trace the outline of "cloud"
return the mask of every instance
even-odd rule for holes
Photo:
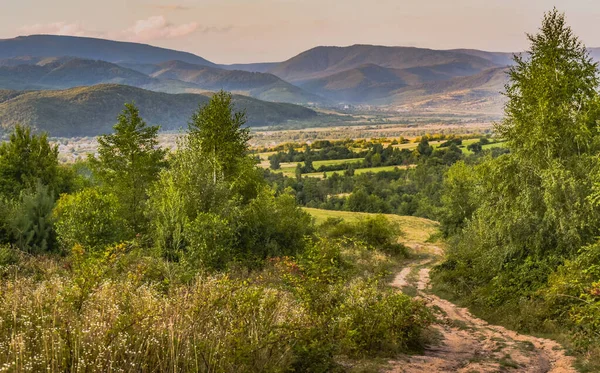
[[[81,36],[96,36],[95,33],[85,29],[81,23],[77,23],[55,22],[56,23],[45,24],[41,24],[27,25],[20,28],[19,31],[29,35],[34,34],[53,34],[58,35]]]
[[[179,11],[188,10],[192,9],[192,7],[183,5],[162,5],[158,4],[160,5],[154,5],[154,8],[170,11]]]
[[[19,31],[26,35],[37,34],[47,34],[94,37],[137,42],[149,42],[155,40],[180,38],[197,32],[206,34],[211,33],[224,33],[232,30],[231,26],[222,27],[214,26],[202,26],[195,22],[180,24],[173,24],[168,21],[164,15],[152,16],[146,19],[138,20],[131,26],[122,30],[110,32],[101,32],[90,30],[81,22],[70,23],[64,22],[58,22],[47,24],[41,24],[27,25],[20,28]]]
[[[137,41],[149,41],[159,39],[166,39],[182,37],[190,34],[196,31],[199,27],[198,23],[194,22],[178,25],[174,25],[168,22],[166,18],[162,16],[153,16],[143,20],[139,20],[131,27],[121,32],[126,40]]]

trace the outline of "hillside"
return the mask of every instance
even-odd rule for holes
[[[235,70],[227,70],[188,63],[180,61],[171,61],[159,64],[115,64],[103,61],[63,57],[52,58],[32,57],[0,59],[0,89],[25,90],[61,89],[102,84],[121,84],[166,93],[200,93],[223,89],[251,96],[263,100],[277,102],[302,103],[325,102],[322,98],[304,91],[300,88],[292,85],[271,74],[257,73]]]
[[[154,64],[172,60],[178,60],[186,62],[210,66],[215,66],[215,64],[203,58],[190,53],[161,48],[139,43],[123,42],[101,39],[82,37],[47,35],[33,35],[29,36],[22,36],[11,39],[0,39],[0,59],[25,56],[40,57],[47,57],[68,56],[96,60],[103,60],[109,62],[125,62]]]
[[[461,53],[486,59],[500,66],[509,66],[514,64],[513,57],[515,53],[505,52],[491,52],[473,49],[452,49],[451,52]]]
[[[192,94],[171,94],[155,92],[123,85],[99,85],[88,87],[82,87],[59,91],[34,91],[28,92],[0,91],[0,123],[4,129],[19,123],[32,126],[40,130],[48,131],[52,136],[92,136],[110,131],[124,103],[134,101],[140,109],[141,114],[149,124],[160,124],[163,130],[175,130],[185,127],[189,119],[198,106],[207,102],[210,95]],[[288,121],[300,121],[314,118],[317,114],[312,110],[297,105],[266,102],[244,96],[236,95],[233,99],[237,110],[247,110],[248,126],[258,126],[282,124]]]
[[[447,81],[431,82],[403,88],[391,93],[389,97],[374,101],[373,104],[387,106],[401,111],[416,110],[443,110],[461,112],[472,112],[494,114],[501,114],[505,98],[501,95],[508,80],[506,68],[494,68],[472,76],[455,78]]]
[[[405,87],[419,85],[423,83],[449,80],[457,76],[462,76],[460,64],[450,64],[428,67],[417,67],[402,69],[387,68],[373,64],[367,64],[322,78],[309,80],[299,85],[306,90],[337,101],[356,103],[364,103],[389,96],[392,92]]]
[[[31,89],[59,89],[104,83],[124,84],[141,87],[157,83],[155,80],[139,72],[104,61],[79,59],[75,58],[63,58],[59,59],[45,59],[31,62],[37,62],[33,64],[16,64],[11,60],[0,60],[0,87],[6,89],[22,90]]]
[[[367,64],[373,64],[387,68],[401,69],[431,66],[443,67],[450,66],[461,75],[471,75],[496,66],[496,64],[487,59],[469,54],[455,52],[408,47],[391,47],[367,45],[355,45],[347,47],[317,47],[302,53],[286,61],[280,63],[267,71],[293,83],[297,83],[324,77]]]
[[[162,80],[166,79],[177,80],[193,84],[201,88],[214,91],[222,89],[235,92],[244,93],[256,98],[269,101],[299,103],[319,102],[324,100],[318,96],[305,92],[300,88],[284,81],[276,76],[271,74],[238,70],[228,70],[186,63],[181,61],[170,61],[156,65],[154,71],[150,72],[150,76]]]
[[[269,62],[265,63],[257,63],[237,64],[223,65],[219,65],[219,67],[228,70],[239,70],[253,72],[267,72],[278,64],[277,62]]]
[[[589,48],[590,56],[596,61],[600,61],[600,48]]]

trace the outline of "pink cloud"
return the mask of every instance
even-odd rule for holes
[[[63,22],[58,22],[47,24],[41,24],[27,25],[20,28],[19,31],[27,35],[34,34],[47,34],[94,37],[105,38],[138,42],[147,42],[155,40],[179,38],[189,35],[195,32],[210,33],[218,33],[230,31],[231,27],[223,27],[209,26],[201,27],[198,23],[193,22],[176,25],[171,23],[162,15],[157,15],[141,20],[137,20],[132,26],[120,31],[110,32],[101,32],[90,30],[80,22],[71,23]]]
[[[195,22],[178,25],[174,25],[168,22],[166,18],[162,15],[149,17],[148,19],[136,21],[133,26],[121,32],[124,38],[133,41],[147,41],[159,39],[166,39],[182,37],[190,34],[196,31],[199,27],[198,23]]]
[[[94,33],[90,31],[85,29],[81,23],[77,23],[55,22],[56,23],[44,24],[25,25],[18,30],[26,34],[52,34],[59,35],[82,36],[93,36]]]

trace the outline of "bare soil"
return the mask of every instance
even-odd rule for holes
[[[401,289],[410,285],[417,289],[417,297],[423,299],[436,313],[437,321],[432,327],[434,333],[439,336],[439,340],[426,347],[424,353],[418,356],[405,355],[390,363],[389,373],[414,372],[499,372],[504,371],[540,373],[544,372],[563,373],[576,371],[573,367],[574,358],[567,356],[561,346],[556,341],[520,334],[500,326],[490,325],[485,321],[475,317],[465,308],[460,307],[429,292],[430,285],[429,276],[431,265],[436,261],[432,259],[422,259],[411,263],[397,274],[391,285]],[[426,253],[436,257],[444,251],[435,245],[421,244],[411,244],[412,249],[419,253]],[[418,276],[409,276],[414,271],[418,271]]]

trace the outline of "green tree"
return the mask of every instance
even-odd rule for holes
[[[566,24],[564,15],[555,9],[545,15],[539,34],[527,35],[532,47],[525,55],[515,55],[515,65],[508,70],[510,80],[506,87],[507,101],[504,120],[496,126],[497,132],[508,141],[509,148],[521,159],[528,160],[547,167],[553,159],[564,159],[575,154],[580,155],[598,148],[598,144],[592,141],[598,132],[599,105],[597,89],[599,83],[598,66],[591,58],[586,48]]]
[[[433,152],[433,147],[431,147],[428,140],[426,136],[423,136],[417,147],[417,151],[420,155],[425,156],[430,156]]]
[[[441,198],[443,205],[443,210],[440,221],[442,225],[442,229],[446,235],[451,235],[460,231],[476,209],[478,204],[475,192],[477,185],[477,177],[474,170],[462,161],[459,161],[449,168],[444,178],[443,185],[443,193]]]
[[[143,226],[144,220],[143,207],[147,197],[147,190],[151,183],[156,180],[159,171],[164,165],[164,159],[166,152],[158,146],[157,134],[159,130],[159,126],[147,126],[139,114],[139,110],[132,104],[125,104],[125,108],[118,118],[118,123],[114,125],[114,133],[98,137],[98,156],[90,159],[91,166],[95,174],[102,183],[102,187],[114,194],[119,200],[122,215],[126,220],[127,227],[134,233],[138,233]]]
[[[528,36],[531,43],[527,58],[515,56],[516,65],[510,69],[504,120],[495,128],[507,141],[511,153],[488,159],[478,166],[475,173],[465,171],[461,165],[453,169],[446,180],[445,209],[454,211],[446,223],[447,227],[459,227],[455,242],[448,252],[448,259],[439,269],[438,278],[455,288],[456,292],[481,306],[481,311],[496,315],[511,315],[507,319],[516,326],[542,325],[529,311],[540,306],[533,300],[548,283],[549,275],[567,261],[578,256],[581,248],[594,242],[600,233],[600,210],[592,202],[593,176],[598,170],[600,103],[597,91],[599,82],[596,64],[592,63],[585,48],[565,23],[564,15],[554,10],[545,15],[539,33]],[[541,317],[554,317],[557,324],[562,324],[569,309],[563,308]],[[479,204],[469,218],[472,200]]]
[[[245,157],[248,151],[248,141],[250,140],[249,129],[242,127],[246,122],[246,116],[244,112],[234,112],[231,93],[221,91],[214,94],[208,104],[202,107],[193,115],[189,124],[189,139],[191,143],[203,157],[211,163],[213,181],[216,185],[218,176],[227,178],[236,173],[235,171],[239,165],[239,160]]]
[[[38,181],[54,190],[57,186],[58,164],[58,146],[49,144],[46,133],[38,135],[32,133],[30,128],[17,125],[7,142],[0,144],[0,195],[10,199],[18,198],[21,191],[30,188],[35,188]]]
[[[270,164],[270,168],[273,170],[277,170],[281,168],[280,161],[279,157],[276,154],[269,157]]]
[[[52,212],[55,202],[54,194],[48,187],[39,182],[33,189],[23,191],[19,202],[12,210],[12,215],[9,219],[9,224],[15,244],[21,250],[36,254],[50,251],[55,248],[55,235],[52,216]]]

